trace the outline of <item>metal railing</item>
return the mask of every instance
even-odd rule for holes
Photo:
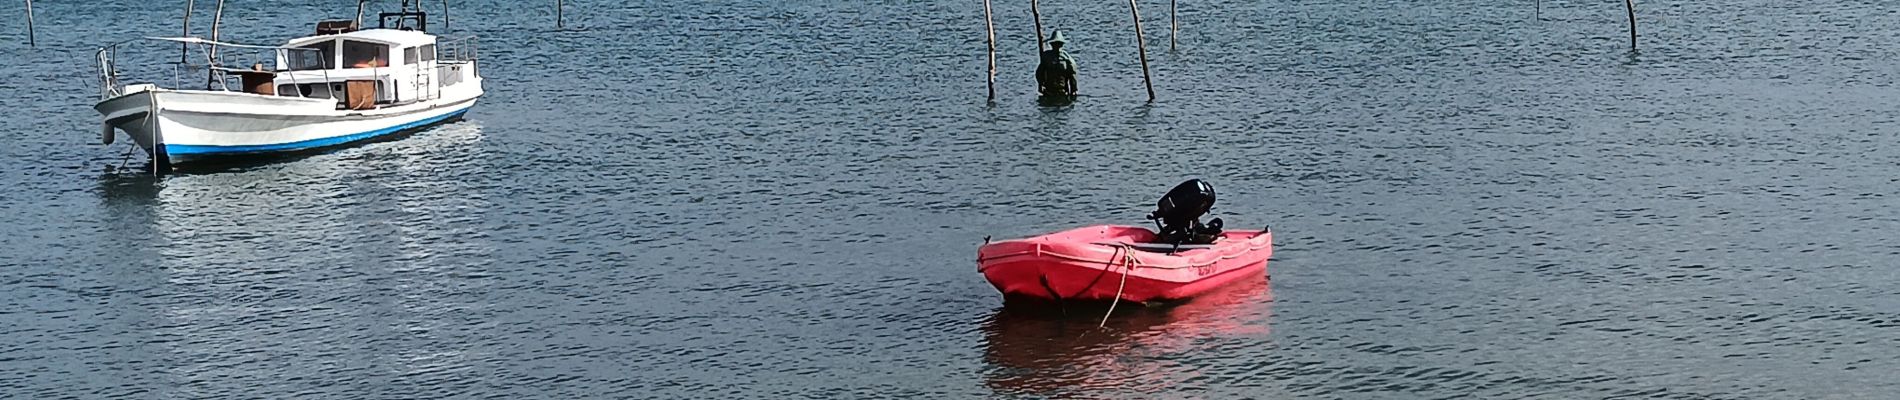
[[[123,90],[118,81],[119,73],[116,67],[117,48],[120,44],[116,43],[99,49],[96,53],[95,58],[98,63],[99,69],[98,79],[101,89],[101,100],[122,95]]]
[[[101,87],[101,99],[124,95],[125,89],[123,81],[125,75],[119,64],[121,60],[120,52],[134,43],[158,42],[163,43],[182,43],[186,49],[186,56],[178,59],[154,58],[148,63],[172,66],[172,89],[186,88],[186,82],[204,76],[204,90],[232,91],[229,80],[235,78],[231,73],[248,71],[267,72],[291,78],[293,87],[300,85],[296,73],[285,74],[292,52],[322,52],[318,49],[286,47],[243,45],[217,42],[195,38],[143,38],[110,44],[96,51],[95,58],[98,63],[98,81]],[[280,93],[276,95],[304,97],[301,93],[289,94]],[[324,83],[329,80],[327,69],[322,72]],[[147,75],[155,81],[163,78]]]
[[[444,88],[459,84],[464,81],[461,69],[467,67],[472,67],[474,62],[479,58],[479,38],[474,35],[437,42],[437,49],[435,86],[436,90],[436,97],[440,98],[440,91]],[[475,72],[478,77],[480,72],[478,68]]]
[[[476,61],[478,57],[479,39],[476,35],[438,41],[437,46],[438,52],[437,63],[462,63]]]

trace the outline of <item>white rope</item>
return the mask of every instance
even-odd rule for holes
[[[1101,323],[1098,324],[1098,328],[1105,328],[1107,320],[1111,317],[1114,310],[1118,304],[1123,293],[1128,275],[1132,272],[1139,262],[1139,259],[1134,256],[1134,246],[1127,244],[1121,244],[1117,246],[1121,258],[1123,269],[1117,292]]]

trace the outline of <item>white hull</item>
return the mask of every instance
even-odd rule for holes
[[[478,82],[457,86],[461,93],[444,89],[443,98],[369,110],[336,110],[336,100],[322,98],[314,99],[219,91],[182,91],[154,89],[129,93],[98,103],[94,108],[103,115],[106,124],[121,131],[155,158],[177,164],[222,156],[249,155],[291,152],[334,146],[370,139],[457,118],[471,108],[482,93]]]

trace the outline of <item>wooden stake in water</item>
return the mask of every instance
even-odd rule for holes
[[[1534,19],[1541,21],[1541,0],[1537,0],[1534,13]]]
[[[222,15],[222,11],[224,7],[224,0],[218,0],[210,35],[210,40],[215,42],[219,40],[220,36],[220,27]],[[216,46],[212,46],[211,54],[215,57],[216,51],[215,53]]]
[[[206,90],[211,90],[212,84],[218,81],[215,68],[218,66],[218,46],[215,44],[206,44],[207,60],[207,75]],[[210,33],[212,43],[218,41],[220,32],[219,32],[224,4],[224,0],[218,0]]]
[[[193,13],[194,4],[194,0],[188,0],[183,21],[183,27],[180,37],[189,37],[191,17]],[[188,61],[189,44],[181,43],[181,53],[180,64]]]
[[[1038,58],[1044,49],[1043,45],[1044,41],[1043,26],[1040,17],[1038,0],[1031,0],[1031,7],[1032,17],[1034,21],[1036,31],[1037,43],[1038,48],[1037,52]]]
[[[1170,0],[1170,22],[1171,34],[1170,51],[1175,51],[1178,43],[1178,18],[1176,0]]]
[[[557,0],[557,29],[564,29],[564,0]]]
[[[1630,35],[1631,45],[1632,51],[1637,50],[1637,25],[1634,10],[1633,0],[1625,0],[1628,12]]]
[[[34,18],[32,8],[32,0],[26,0],[26,23],[29,35],[29,43],[30,47],[37,47],[36,32],[34,24]]]
[[[990,101],[994,101],[996,96],[995,86],[997,73],[996,38],[991,4],[991,0],[984,0],[986,22],[989,48],[988,52],[989,60],[987,81]]]
[[[1144,81],[1149,97],[1149,102],[1155,101],[1156,97],[1153,87],[1150,70],[1145,49],[1145,37],[1142,28],[1138,5],[1136,0],[1129,0],[1131,10],[1134,20],[1139,54],[1144,76]]]

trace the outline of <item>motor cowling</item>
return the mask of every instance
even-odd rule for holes
[[[1148,218],[1157,222],[1160,226],[1158,241],[1177,244],[1209,244],[1216,240],[1220,235],[1223,222],[1217,218],[1204,225],[1198,219],[1207,214],[1215,203],[1217,195],[1212,185],[1199,179],[1191,179],[1176,186],[1160,199],[1157,203],[1155,211],[1149,214]]]

